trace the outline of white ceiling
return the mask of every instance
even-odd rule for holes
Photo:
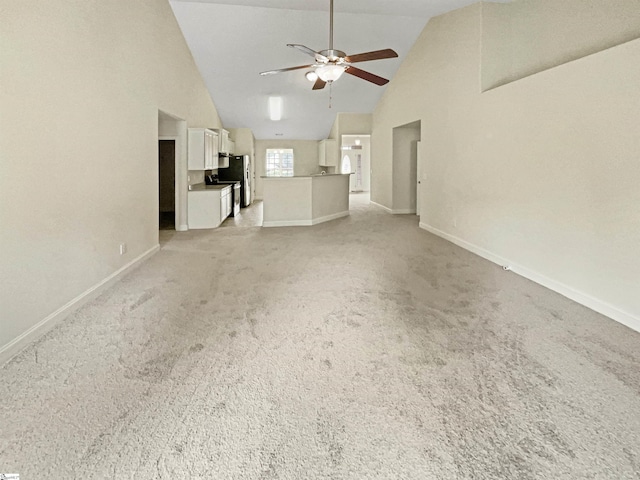
[[[259,76],[261,71],[313,63],[313,58],[286,46],[287,42],[302,44],[316,51],[329,48],[329,0],[169,0],[175,15],[226,128],[250,127],[257,139],[326,139],[337,112],[371,113],[386,87],[380,87],[350,75],[345,75],[333,84],[331,107],[328,88],[312,92],[312,83],[304,78],[305,69],[268,76]],[[353,54],[392,47],[399,54],[398,58],[359,63],[358,67],[384,77],[391,79],[430,17],[471,4],[473,0],[335,0],[334,48]],[[274,123],[268,116],[268,98],[272,95],[283,96],[283,119]]]

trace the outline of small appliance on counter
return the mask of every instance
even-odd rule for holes
[[[218,184],[218,174],[211,174],[209,175],[205,175],[205,184],[208,185],[213,185]]]

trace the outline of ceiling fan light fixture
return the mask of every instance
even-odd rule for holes
[[[330,83],[338,79],[344,72],[346,68],[344,65],[329,64],[318,68],[316,71],[318,77],[325,82]]]
[[[308,71],[305,75],[306,79],[311,82],[315,82],[318,78],[318,75],[313,71]]]

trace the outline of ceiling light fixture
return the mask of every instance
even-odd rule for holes
[[[306,79],[311,82],[315,82],[318,78],[318,75],[313,71],[308,71],[305,75]]]
[[[339,78],[344,72],[346,68],[344,65],[328,64],[318,68],[316,72],[319,78],[323,81],[327,83],[331,83]]]
[[[269,116],[272,121],[277,121],[281,120],[282,116],[282,111],[283,101],[282,97],[276,96],[270,96],[269,99]]]

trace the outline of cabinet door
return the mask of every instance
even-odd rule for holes
[[[219,150],[223,153],[228,153],[230,152],[229,145],[229,135],[228,131],[224,130],[221,130],[220,133],[221,137],[220,140],[221,150]]]
[[[326,150],[324,141],[319,141],[318,144],[318,152],[319,164],[320,166],[324,166],[326,165],[325,158]]]
[[[205,143],[204,154],[204,163],[205,169],[212,169],[211,144],[212,137],[209,132],[205,131],[204,136],[205,134],[205,140],[204,138]]]
[[[212,132],[212,140],[211,144],[212,156],[212,169],[218,169],[219,167],[219,159],[218,138],[218,134],[214,132]]]
[[[325,140],[325,165],[334,167],[338,167],[338,159],[337,142],[334,140]]]

